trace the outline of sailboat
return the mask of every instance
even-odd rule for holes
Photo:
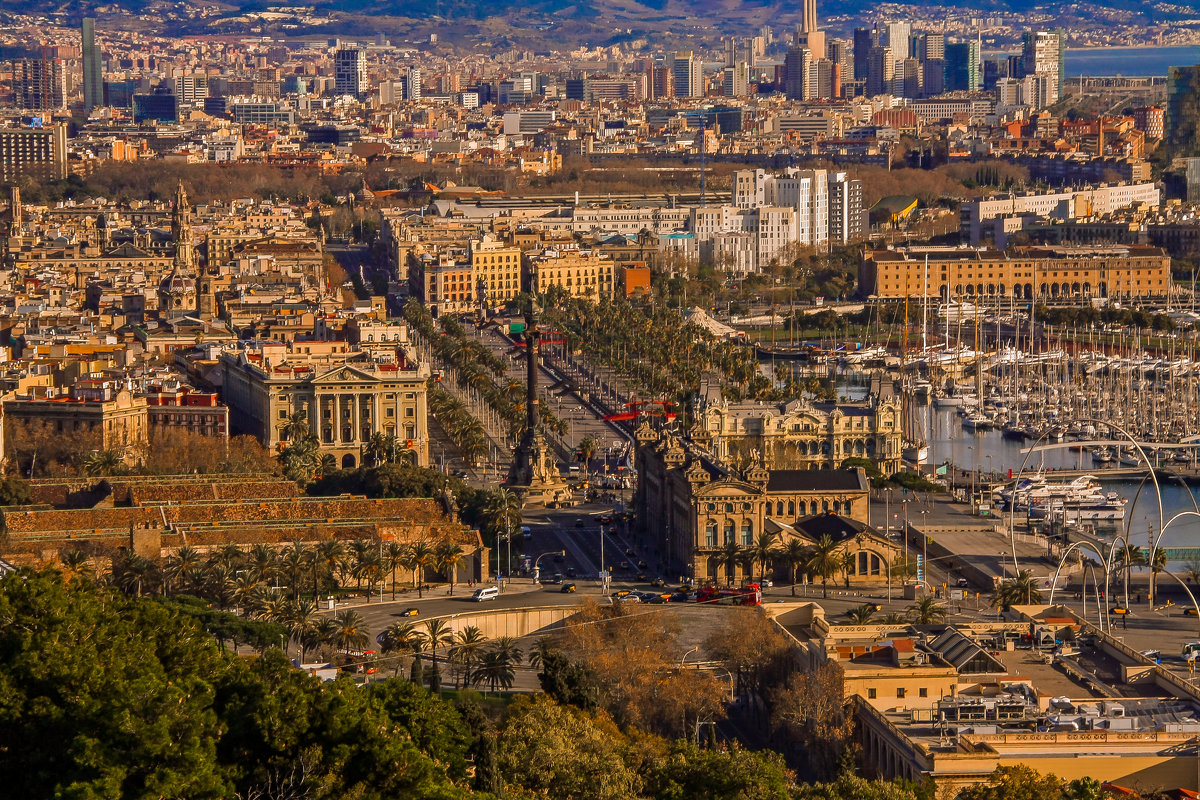
[[[902,417],[901,421],[903,441],[901,456],[907,461],[917,465],[926,462],[930,453],[929,445],[924,433],[924,426],[920,411],[920,406],[914,397],[914,384],[905,373],[908,339],[908,293],[906,289],[903,326],[903,341],[901,349],[902,407]],[[927,293],[928,269],[928,256],[926,256],[925,271],[925,290]],[[924,309],[923,311],[923,329],[924,327]]]

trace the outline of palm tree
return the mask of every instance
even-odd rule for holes
[[[140,598],[143,592],[152,589],[158,577],[156,565],[148,559],[134,554],[126,554],[113,561],[111,575],[113,583],[124,592]]]
[[[935,598],[927,595],[914,604],[908,607],[908,615],[911,622],[916,625],[930,625],[945,621],[947,616],[947,609],[936,602]]]
[[[449,652],[449,661],[456,666],[455,686],[458,687],[458,678],[461,673],[463,686],[467,686],[480,659],[483,645],[487,638],[477,626],[468,626],[455,635],[454,642]]]
[[[806,560],[806,548],[800,540],[795,538],[789,538],[777,552],[777,558],[783,560],[788,566],[788,576],[791,587],[791,595],[795,596],[796,577],[797,567]]]
[[[232,595],[236,610],[243,611],[253,606],[260,593],[261,583],[249,572],[242,570],[234,577]]]
[[[419,599],[422,595],[422,584],[425,570],[434,564],[435,556],[434,550],[428,542],[423,539],[414,543],[411,547],[411,555],[413,566],[414,581],[417,585]]]
[[[502,637],[494,642],[483,654],[477,676],[480,682],[486,681],[492,692],[496,692],[498,687],[506,689],[510,688],[515,680],[515,666],[519,663],[522,654],[520,649],[516,646],[516,640],[511,637]]]
[[[392,624],[385,629],[379,639],[382,652],[387,653],[401,653],[414,654],[421,648],[422,634],[418,629],[416,624],[410,621],[401,621]],[[398,673],[401,663],[398,657],[395,662],[394,674]]]
[[[312,563],[313,577],[314,599],[319,595],[319,581],[322,576],[327,576],[331,581],[335,581],[334,576],[340,570],[344,560],[344,549],[342,543],[336,539],[322,540],[317,546]]]
[[[1151,573],[1149,599],[1152,608],[1154,606],[1157,593],[1157,579],[1159,574],[1166,570],[1168,560],[1166,550],[1158,546],[1154,547],[1151,555],[1148,561]]]
[[[298,541],[294,541],[284,547],[280,555],[279,568],[287,577],[290,583],[291,596],[294,601],[299,599],[301,575],[309,566],[309,561],[312,553]]]
[[[527,655],[528,663],[532,669],[539,670],[543,667],[546,657],[556,649],[551,639],[547,636],[543,636],[538,639]]]
[[[854,624],[861,625],[865,625],[870,624],[873,620],[877,611],[876,605],[870,603],[866,603],[846,611],[847,616]]]
[[[332,619],[337,628],[334,643],[344,652],[364,650],[369,640],[369,632],[361,615],[353,609],[346,609],[336,613]]]
[[[840,568],[844,581],[846,590],[850,588],[850,577],[855,571],[857,562],[855,553],[845,549],[840,555]]]
[[[306,636],[317,619],[316,606],[313,602],[306,600],[298,600],[292,599],[285,608],[283,623],[288,630],[289,640],[295,640],[300,648],[299,658],[303,663],[306,649]]]
[[[84,469],[89,476],[112,475],[125,471],[124,457],[119,451],[111,449],[102,449],[91,452],[84,460]]]
[[[736,568],[742,556],[742,550],[736,541],[731,539],[725,542],[721,552],[722,560],[726,568],[726,579],[728,584],[732,584]]]
[[[1131,569],[1143,567],[1147,564],[1146,554],[1141,548],[1126,544],[1114,553],[1114,565],[1123,577],[1125,603],[1128,605],[1129,589],[1129,573]]]
[[[310,433],[310,429],[307,412],[302,411],[297,411],[290,414],[280,428],[281,439],[291,442],[297,442],[308,438]]]
[[[373,550],[372,543],[362,538],[349,541],[349,559],[346,563],[347,570],[356,580],[356,588],[361,589],[363,575],[362,566]]]
[[[777,535],[763,531],[758,534],[751,548],[754,561],[759,565],[760,579],[760,585],[765,585],[765,575],[768,565],[772,564],[776,555],[775,544]]]
[[[87,564],[89,559],[88,555],[81,550],[73,548],[64,552],[60,553],[60,561],[71,577],[76,576],[81,574],[83,569]]]
[[[245,557],[246,566],[252,576],[264,584],[271,582],[277,574],[277,564],[276,553],[270,545],[259,543],[251,546]]]
[[[377,432],[372,434],[364,448],[363,459],[365,464],[372,467],[387,463],[390,459],[392,448],[386,435],[381,432]]]
[[[164,567],[164,575],[166,582],[174,588],[181,588],[193,584],[201,569],[202,560],[199,551],[193,547],[185,545],[181,547],[167,558]]]
[[[579,459],[582,464],[585,473],[589,472],[589,466],[592,459],[595,455],[597,447],[595,440],[589,436],[581,440],[578,446]]]
[[[841,559],[837,551],[838,545],[829,534],[825,534],[809,549],[805,564],[805,569],[808,574],[821,578],[822,584],[823,598],[828,598],[827,589],[827,582],[829,578],[835,576],[841,568]]]
[[[447,577],[450,587],[450,594],[453,595],[458,565],[465,553],[462,546],[447,540],[439,544],[434,555],[435,562],[439,570]]]
[[[310,649],[333,646],[340,632],[338,624],[331,618],[327,616],[317,616],[312,625],[307,628],[302,635],[302,647],[306,646]]]
[[[992,598],[992,606],[1000,608],[1003,612],[1009,610],[1013,605],[1042,603],[1043,598],[1035,579],[1028,570],[1020,570],[1016,577],[1005,580],[998,584]]]
[[[398,567],[403,566],[403,561],[405,550],[404,545],[394,540],[390,540],[386,545],[384,549],[383,568],[390,574],[391,582],[391,594],[392,600],[395,600],[396,594],[396,571]]]
[[[425,623],[424,644],[424,649],[429,652],[431,661],[430,684],[432,691],[440,691],[440,670],[438,664],[438,650],[449,645],[454,642],[454,633],[447,622],[441,619],[432,619]]]

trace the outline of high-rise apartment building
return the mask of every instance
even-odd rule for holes
[[[703,97],[704,91],[702,60],[692,51],[680,51],[673,54],[669,65],[674,78],[675,96],[680,97]]]
[[[884,46],[877,46],[870,49],[866,82],[866,93],[870,96],[885,94],[891,91],[895,70],[895,61],[891,48]]]
[[[919,48],[916,56],[923,62],[934,60],[943,60],[945,56],[945,35],[941,33],[926,32],[921,36]]]
[[[353,95],[357,97],[363,97],[366,93],[368,88],[365,51],[358,48],[344,48],[336,51],[334,61],[334,90],[336,95]]]
[[[52,179],[61,179],[67,176],[67,131],[65,122],[38,128],[0,128],[0,179],[8,180],[18,175],[29,175]]]
[[[849,41],[838,39],[829,42],[827,49],[828,60],[839,67],[839,79],[846,82],[855,80],[854,65],[855,59]]]
[[[864,237],[868,230],[867,214],[863,204],[863,189],[861,181],[850,179],[847,173],[835,173],[829,177],[828,190],[829,242],[836,244],[843,244],[858,240]]]
[[[404,99],[411,101],[416,101],[422,99],[422,77],[420,68],[415,66],[409,68],[406,72],[404,80]]]
[[[807,49],[795,44],[788,51],[785,58],[785,94],[788,99],[795,100],[809,100],[812,93],[808,79],[813,61],[811,52]]]
[[[979,44],[975,39],[970,41],[947,44],[945,48],[946,62],[944,87],[946,91],[974,91],[982,88],[982,77],[980,69]]]
[[[853,36],[853,80],[868,80],[870,52],[875,45],[876,38],[870,28],[855,28]]]
[[[749,87],[749,65],[745,62],[740,62],[734,65],[725,67],[723,71],[723,81],[722,92],[725,97],[743,97],[747,95]]]
[[[66,80],[66,70],[62,60],[47,57],[14,59],[11,63],[14,103],[16,108],[45,111],[57,110],[65,107],[67,95]]]
[[[100,49],[95,37],[95,18],[84,18],[82,22],[82,57],[84,110],[89,111],[104,104],[103,81],[103,73]]]
[[[1196,153],[1200,138],[1200,65],[1189,66],[1170,67],[1168,71],[1166,121],[1165,131],[1168,143],[1174,147],[1184,147],[1189,155]]]
[[[675,83],[673,71],[670,67],[663,65],[650,66],[648,77],[649,100],[659,100],[675,97]]]
[[[1056,102],[1062,98],[1065,50],[1065,31],[1028,31],[1022,35],[1022,52],[1021,65],[1023,73],[1020,77],[1031,75],[1045,76],[1048,87],[1048,95],[1051,103]]]

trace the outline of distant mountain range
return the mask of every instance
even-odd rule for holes
[[[290,35],[340,33],[357,36],[367,32],[407,35],[437,32],[443,41],[519,43],[524,46],[588,44],[603,45],[646,34],[684,40],[690,36],[713,38],[727,33],[746,34],[768,23],[780,34],[798,22],[801,0],[420,0],[296,0],[296,5],[315,6],[317,17],[329,17],[328,25],[297,25],[278,20],[244,20],[247,13],[290,7],[279,0],[215,0],[227,19],[191,17],[197,5],[187,0],[125,0],[118,6],[127,15],[143,17],[137,24],[147,26],[149,19],[187,19],[171,25],[180,33],[263,31]],[[1057,6],[1041,0],[970,0],[965,4],[984,13],[992,11],[1023,12],[1035,9],[1059,15],[1068,23],[1079,19],[1082,28],[1102,25],[1103,9],[1132,14],[1131,22],[1160,22],[1197,16],[1200,0],[1165,3],[1158,0],[1101,0]],[[39,12],[60,15],[72,20],[99,11],[102,21],[116,7],[108,0],[65,0]],[[881,0],[819,0],[820,15],[859,16],[868,21],[875,14]],[[0,12],[30,14],[28,0],[0,0]],[[935,0],[935,4],[946,5],[946,0]]]

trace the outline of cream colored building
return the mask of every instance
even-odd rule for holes
[[[405,343],[385,348],[358,349],[343,342],[299,342],[287,344],[264,342],[240,351],[223,353],[220,359],[223,374],[222,399],[230,409],[231,424],[236,432],[254,435],[266,446],[276,451],[286,445],[289,420],[297,411],[305,415],[311,434],[317,437],[321,451],[333,454],[344,469],[361,465],[367,443],[375,433],[396,436],[398,448],[410,452],[415,463],[424,466],[429,464],[429,443],[426,383],[430,375],[429,367],[417,361],[414,352]]]
[[[147,445],[149,434],[148,405],[145,397],[136,397],[128,390],[108,382],[80,381],[73,386],[69,394],[53,395],[46,389],[36,388],[26,394],[12,394],[3,399],[4,440],[11,441],[20,436],[23,427],[38,428],[61,434],[80,433],[96,437],[95,442],[99,448],[118,451],[133,457]]]
[[[769,469],[821,469],[837,467],[847,458],[865,458],[876,462],[887,475],[902,467],[902,441],[901,408],[898,398],[880,398],[874,395],[863,403],[815,403],[801,398],[784,403],[722,402],[709,405],[700,415],[691,437],[719,458],[731,464],[748,461],[757,453]]]
[[[480,282],[486,287],[488,306],[493,307],[505,304],[513,300],[520,291],[522,260],[522,253],[519,247],[509,245],[491,235],[486,235],[480,239],[472,240],[470,244],[470,257],[476,293]]]
[[[553,286],[561,287],[570,296],[596,301],[602,299],[611,299],[614,295],[616,272],[613,260],[606,255],[590,250],[582,250],[572,246],[562,246],[528,253],[535,287],[540,294]]]
[[[860,294],[895,300],[927,297],[997,302],[1008,299],[1049,301],[1063,299],[1167,297],[1171,290],[1171,259],[1160,248],[1142,245],[1016,247],[1007,251],[979,248],[916,247],[869,251],[860,268]]]

